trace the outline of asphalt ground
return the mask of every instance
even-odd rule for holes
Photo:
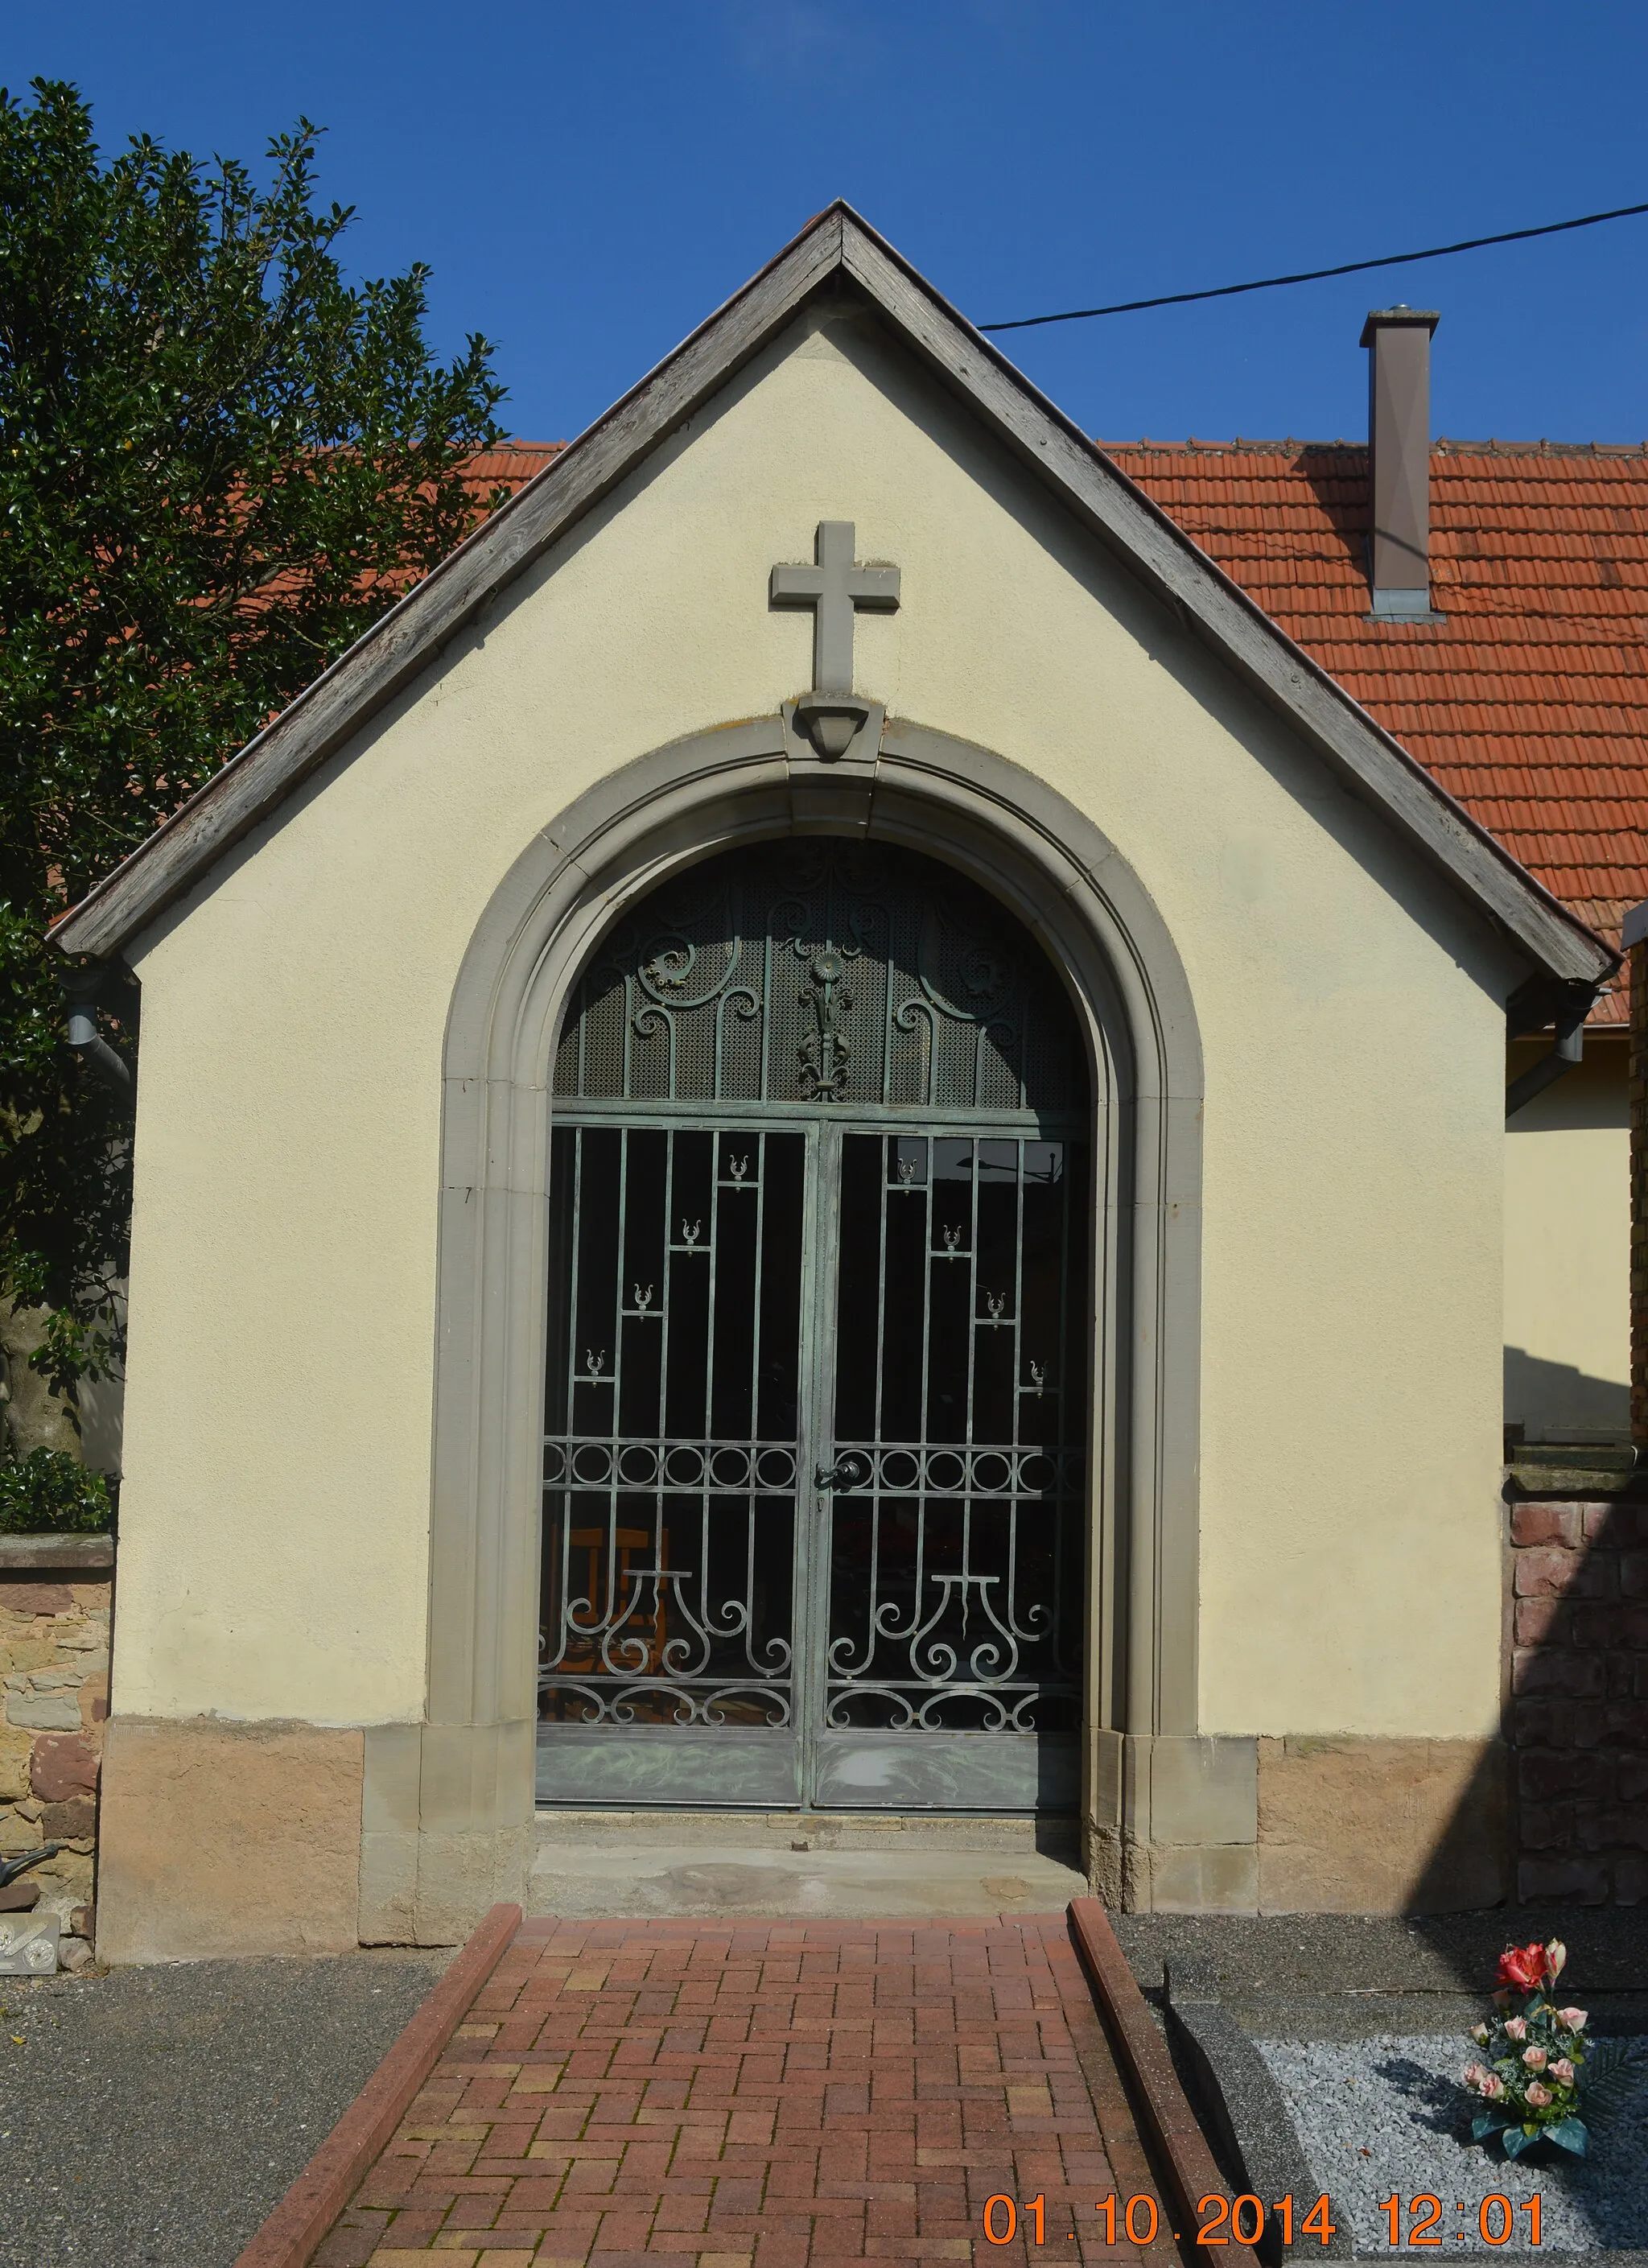
[[[0,2268],[227,2268],[360,2088],[450,1959],[450,1953],[388,1951],[327,1958],[195,1962],[39,1980],[0,1977]]]
[[[1588,1993],[1648,1993],[1648,1908],[1561,1908],[1542,1906],[1412,1918],[1334,1914],[1114,1916],[1113,1926],[1142,1988],[1149,1994],[1163,1986],[1164,1963],[1176,1954],[1206,1962],[1216,1974],[1222,1999],[1248,2002],[1364,1994],[1463,1994],[1477,2001],[1493,1989],[1498,1955],[1506,1946],[1559,1937],[1569,1948],[1563,1990],[1582,1999]]]

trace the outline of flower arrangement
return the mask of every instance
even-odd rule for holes
[[[1506,2157],[1515,2158],[1539,2140],[1548,2140],[1578,2156],[1587,2150],[1587,2129],[1579,2111],[1580,2075],[1593,2051],[1585,2036],[1586,2010],[1555,2005],[1555,1986],[1567,1957],[1565,1946],[1554,1937],[1548,1944],[1507,1948],[1499,1959],[1494,2020],[1475,2025],[1470,2036],[1488,2055],[1466,2066],[1463,2083],[1477,2101],[1472,2128],[1474,2139],[1484,2140],[1497,2133]]]

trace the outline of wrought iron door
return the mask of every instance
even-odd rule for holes
[[[817,841],[720,857],[646,904],[607,940],[570,1014],[555,1063],[541,1658],[540,1794],[546,1801],[999,1809],[1074,1804],[1082,1617],[1086,1248],[1082,1061],[1068,1001],[1033,940],[983,894],[930,859]]]

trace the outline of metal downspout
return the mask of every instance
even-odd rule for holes
[[[1505,1112],[1507,1123],[1583,1058],[1585,1024],[1600,987],[1565,986],[1555,1016],[1555,1040],[1550,1050],[1510,1084],[1506,1093]]]
[[[102,1037],[97,1026],[96,1004],[110,972],[107,968],[95,966],[68,972],[61,980],[67,1016],[64,1036],[66,1044],[84,1059],[108,1086],[129,1095],[134,1085],[130,1066]]]

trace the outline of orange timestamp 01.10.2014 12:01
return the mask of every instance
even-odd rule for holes
[[[1232,2199],[1215,2192],[1198,2200],[1196,2242],[1212,2248],[1233,2240],[1240,2244],[1251,2247],[1262,2238],[1272,2213],[1279,2223],[1284,2245],[1294,2244],[1296,2225],[1301,2237],[1316,2237],[1325,2246],[1336,2232],[1326,2193],[1297,2216],[1291,2194],[1267,2205],[1250,2193]],[[1142,2249],[1156,2242],[1160,2227],[1161,2214],[1156,2198],[1143,2191],[1120,2200],[1115,2193],[1093,2203],[1105,2244],[1114,2246],[1122,2239]],[[1019,2235],[1022,2214],[1025,2240],[1036,2246],[1048,2242],[1045,2195],[1038,2196],[1020,2205],[1003,2192],[987,2199],[983,2211],[983,2235],[991,2244],[1006,2245]],[[1181,2232],[1173,2230],[1173,2240],[1181,2242]]]
[[[1328,2195],[1322,2194],[1303,2210],[1291,2194],[1267,2204],[1251,2192],[1230,2199],[1215,2192],[1199,2199],[1195,2242],[1202,2246],[1257,2245],[1274,2215],[1284,2247],[1312,2236],[1325,2247],[1336,2233]],[[1405,2199],[1394,2193],[1378,2208],[1387,2215],[1391,2249],[1445,2247],[1450,2236],[1460,2243],[1468,2240],[1468,2205],[1456,2201],[1460,2227],[1449,2228],[1442,2199],[1425,2192]],[[1106,2244],[1115,2245],[1121,2235],[1140,2249],[1155,2242],[1161,2221],[1157,2201],[1144,2192],[1119,2200],[1114,2193],[1093,2204]],[[1476,2234],[1487,2247],[1508,2244],[1521,2214],[1527,2217],[1527,2240],[1532,2248],[1541,2243],[1541,2198],[1537,2193],[1518,2203],[1497,2192],[1480,2200],[1475,2207]],[[1019,2235],[1021,2213],[1028,2241],[1038,2247],[1047,2242],[1045,2196],[1038,2196],[1021,2206],[1003,2192],[988,2198],[983,2212],[983,2235],[991,2244],[1007,2245]]]

